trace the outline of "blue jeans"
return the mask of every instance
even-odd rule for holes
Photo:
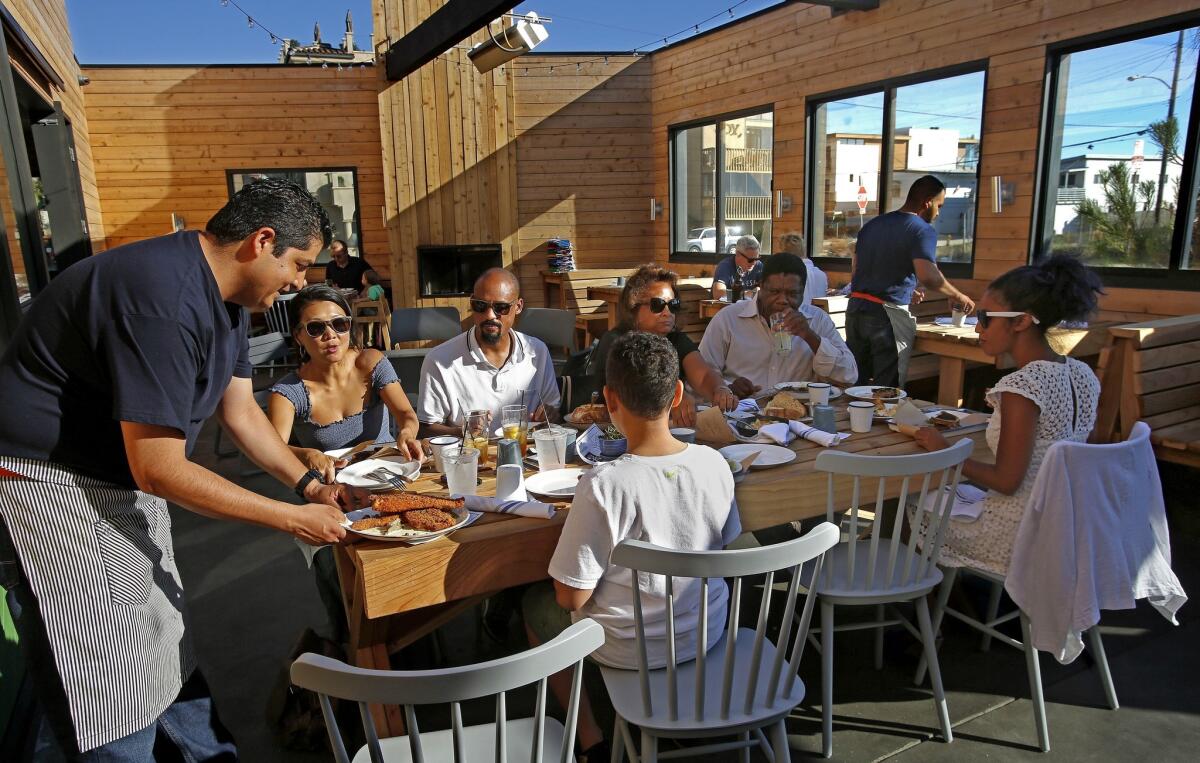
[[[846,343],[854,356],[859,372],[857,383],[896,387],[900,386],[899,369],[899,360],[894,332],[890,320],[881,306],[879,312],[851,311],[846,312]]]
[[[0,583],[19,635],[21,649],[42,711],[32,750],[31,760],[41,763],[68,761],[83,763],[140,763],[165,760],[188,763],[237,761],[237,750],[232,737],[218,718],[208,686],[200,672],[195,670],[182,687],[177,697],[152,724],[141,730],[83,753],[76,752],[66,700],[35,598],[29,589],[4,522],[0,518]],[[67,750],[61,745],[60,739],[66,740]]]

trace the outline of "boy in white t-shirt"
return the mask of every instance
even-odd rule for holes
[[[631,669],[637,668],[631,571],[609,564],[611,552],[622,540],[635,539],[670,548],[694,550],[720,550],[740,533],[732,475],[723,457],[711,448],[677,441],[669,431],[669,411],[680,403],[683,391],[675,351],[666,339],[643,332],[630,332],[613,344],[607,361],[604,393],[612,421],[628,437],[628,453],[616,461],[595,467],[581,479],[550,566],[557,612],[549,604],[548,585],[529,592],[525,599],[527,624],[533,643],[546,642],[573,621],[589,616],[604,625],[607,642],[591,657],[607,666]],[[665,665],[666,608],[665,577],[643,574],[641,588],[650,667]],[[676,579],[674,612],[677,662],[695,658],[700,589],[699,580]],[[709,646],[720,639],[726,620],[727,588],[720,578],[709,581]],[[579,741],[591,761],[600,751],[592,745],[603,745],[601,732],[585,702],[579,717]]]

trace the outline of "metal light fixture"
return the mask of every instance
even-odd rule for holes
[[[651,221],[656,220],[658,216],[662,215],[663,211],[663,203],[652,197],[650,200],[650,217]]]
[[[536,13],[531,12],[522,17],[518,17],[513,24],[505,28],[498,34],[490,34],[490,39],[476,45],[468,52],[468,56],[480,73],[486,73],[521,55],[528,53],[547,39],[549,34]]]

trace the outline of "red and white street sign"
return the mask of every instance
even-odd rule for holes
[[[1131,168],[1134,173],[1138,173],[1142,168],[1144,161],[1144,140],[1134,140],[1133,153],[1131,159]]]
[[[860,214],[865,213],[868,203],[868,197],[867,190],[864,185],[860,185],[857,192],[857,203]]]

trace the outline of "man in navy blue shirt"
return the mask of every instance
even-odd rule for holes
[[[237,752],[216,716],[192,652],[179,573],[175,563],[166,500],[210,517],[241,521],[281,530],[311,544],[334,543],[344,536],[341,491],[301,464],[277,435],[253,398],[247,338],[248,309],[265,310],[281,292],[304,286],[306,269],[331,238],[330,224],[318,202],[305,189],[286,181],[265,179],[246,186],[199,231],[186,231],[125,246],[84,260],[67,269],[36,298],[0,362],[0,583],[8,592],[45,720],[34,757],[52,756],[56,746],[71,759],[83,753],[107,760],[152,760],[156,737],[171,739],[186,759],[233,760]],[[298,493],[302,506],[257,495],[188,460],[202,425],[213,413],[251,459]]]
[[[712,290],[712,299],[723,299],[728,291],[732,289],[737,275],[741,274],[743,289],[757,288],[762,278],[763,264],[760,258],[760,242],[752,235],[743,235],[736,241],[734,254],[720,261],[715,268]]]
[[[918,282],[924,287],[944,294],[968,312],[974,309],[974,302],[946,280],[936,265],[937,234],[932,225],[945,199],[945,185],[933,175],[926,175],[916,180],[910,188],[905,204],[898,210],[876,217],[860,230],[855,251],[846,324],[846,338],[859,370],[858,383],[900,387],[906,382],[908,361],[915,337],[916,323],[908,309]]]

